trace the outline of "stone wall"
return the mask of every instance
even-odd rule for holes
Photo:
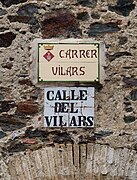
[[[54,144],[54,146],[47,146],[38,150],[34,151],[27,151],[24,153],[22,152],[9,157],[7,162],[1,161],[0,167],[2,170],[2,174],[3,179],[10,179],[14,180],[14,178],[23,180],[27,179],[31,179],[33,180],[37,179],[42,180],[53,179],[62,180],[66,179],[87,180],[124,180],[137,179],[136,168],[136,160],[137,156],[136,151],[126,148],[121,149],[121,148],[114,149],[107,145],[94,144],[92,143],[77,145],[79,144],[73,144],[68,143],[67,145],[61,144]]]
[[[53,0],[39,0],[35,1],[29,0],[0,0],[0,77],[0,154],[1,160],[0,175],[0,179],[6,180],[11,179],[27,180],[36,179],[83,179],[129,179],[133,180],[137,179],[137,158],[136,154],[137,148],[137,75],[136,67],[137,49],[137,2],[132,0]],[[95,97],[95,128],[78,128],[68,129],[64,128],[50,129],[43,127],[43,92],[44,86],[38,86],[33,83],[30,77],[30,69],[32,62],[31,57],[31,43],[36,38],[93,38],[93,40],[105,42],[106,50],[106,66],[104,67],[106,75],[104,83],[100,86],[96,88]],[[66,155],[62,154],[63,151]]]

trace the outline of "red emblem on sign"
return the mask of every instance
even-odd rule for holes
[[[54,55],[49,51],[44,55],[43,56],[48,62],[52,60],[54,57]]]

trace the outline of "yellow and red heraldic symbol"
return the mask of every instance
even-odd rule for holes
[[[48,45],[43,47],[45,48],[43,49],[48,50],[43,56],[48,62],[51,61],[54,57],[54,55],[49,51],[53,50],[53,47],[55,46],[50,46]]]

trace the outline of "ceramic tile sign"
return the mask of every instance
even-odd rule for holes
[[[52,41],[48,40],[43,42],[38,42],[38,74],[37,79],[38,77],[38,82],[89,82],[100,81],[100,54],[101,56],[100,49],[100,43],[80,40],[58,41]]]
[[[44,91],[44,126],[47,127],[94,127],[94,87],[46,87]]]

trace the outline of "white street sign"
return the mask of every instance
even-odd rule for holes
[[[44,101],[45,99],[44,106],[44,126],[47,127],[94,127],[94,88],[92,87],[46,87],[44,93]]]

